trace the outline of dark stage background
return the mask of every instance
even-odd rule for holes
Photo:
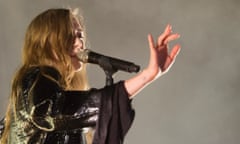
[[[21,49],[26,27],[35,16],[48,8],[63,7],[79,8],[85,18],[89,44],[94,51],[135,62],[143,67],[147,66],[149,52],[147,40],[147,34],[152,32],[155,37],[162,32],[165,26],[169,23],[173,25],[173,30],[181,34],[181,38],[175,42],[182,44],[182,50],[176,62],[168,74],[162,77],[147,87],[134,98],[133,104],[136,110],[136,117],[133,125],[126,138],[126,144],[232,144],[240,144],[240,78],[239,74],[240,64],[240,50],[239,46],[240,38],[240,0],[234,0],[140,0],[41,0],[37,1],[29,0],[0,0],[0,95],[1,99],[0,106],[0,116],[4,116],[10,91],[11,79],[21,62]],[[105,84],[105,76],[102,70],[98,66],[89,65],[89,74],[91,85],[98,88]],[[135,75],[119,72],[114,77],[115,81],[128,78]]]

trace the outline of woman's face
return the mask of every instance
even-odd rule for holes
[[[84,50],[84,41],[83,32],[80,27],[80,24],[76,21],[78,20],[74,20],[74,35],[73,46],[70,51],[70,54],[73,67],[74,65],[75,71],[80,71],[82,67],[80,66],[82,66],[82,62],[78,59],[77,55],[83,48]]]

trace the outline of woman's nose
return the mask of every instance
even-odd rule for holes
[[[83,49],[83,40],[80,38],[75,38],[74,41],[73,47],[71,53],[71,55],[75,55],[77,53],[82,49]]]
[[[73,44],[74,48],[82,48],[83,44],[83,40],[80,38],[76,37],[74,41],[74,46]]]

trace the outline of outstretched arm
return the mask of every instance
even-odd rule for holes
[[[171,25],[167,25],[164,32],[158,37],[156,45],[153,38],[151,34],[148,35],[148,39],[150,51],[150,57],[148,66],[142,72],[135,76],[127,80],[126,80],[124,84],[126,89],[129,94],[130,99],[131,98],[138,92],[143,88],[159,77],[164,74],[170,69],[176,58],[176,57],[180,51],[180,45],[175,45],[172,49],[170,53],[168,51],[168,43],[171,41],[176,39],[180,37],[180,35],[176,33],[172,33],[172,29]]]

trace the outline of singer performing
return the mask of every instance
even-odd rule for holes
[[[172,32],[172,25],[167,25],[163,33],[157,37],[156,43],[151,34],[148,35],[148,39],[150,55],[148,66],[139,73],[140,66],[130,62],[96,53],[87,49],[85,45],[86,39],[82,33],[85,33],[84,25],[78,14],[75,10],[60,8],[55,9],[49,9],[41,13],[34,18],[29,25],[26,31],[23,49],[22,64],[13,79],[11,93],[6,115],[0,130],[0,144],[103,144],[123,144],[125,137],[133,122],[135,112],[132,107],[131,103],[135,95],[152,82],[167,72],[175,61],[176,57],[180,50],[180,45],[175,45],[172,49],[168,54],[168,43],[179,38],[179,34]],[[130,72],[139,72],[127,80],[121,80],[117,82],[98,89],[89,86],[86,73],[86,67],[87,63],[91,63],[110,68],[115,72],[119,70]]]

